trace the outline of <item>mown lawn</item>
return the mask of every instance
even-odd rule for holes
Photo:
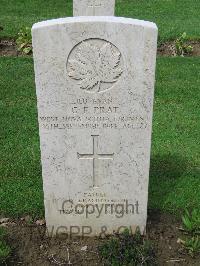
[[[0,114],[1,120],[0,135],[1,137],[0,142],[0,213],[5,212],[12,215],[16,215],[24,213],[29,213],[42,214],[43,210],[42,188],[38,133],[36,101],[33,68],[33,62],[31,58],[0,58]]]
[[[121,16],[141,19],[156,22],[159,28],[159,41],[161,42],[172,39],[176,39],[184,30],[191,39],[200,39],[200,0],[120,0],[116,0],[116,15]],[[33,23],[47,19],[72,16],[72,0],[58,0],[60,1],[52,0],[45,1],[37,0],[0,0],[0,27],[4,27],[0,33],[0,37],[16,37],[20,29],[25,26],[31,27]]]
[[[200,209],[200,155],[200,111],[199,107],[200,97],[200,92],[199,88],[200,84],[200,58],[159,58],[157,62],[157,73],[154,111],[152,153],[151,160],[150,183],[150,188],[149,207],[167,210],[174,212],[179,209],[190,208],[195,207]]]
[[[199,89],[200,79],[200,58],[158,58],[157,69],[156,95],[155,99],[153,129],[153,136],[150,179],[149,208],[159,209],[163,211],[169,211],[175,213],[180,210],[181,212],[185,207],[192,208],[199,208],[200,196],[200,178],[199,167],[200,159],[199,155],[200,135],[199,109],[200,95]],[[0,58],[0,115],[1,119],[0,134],[1,138],[0,161],[0,213],[13,216],[20,216],[26,214],[31,214],[37,216],[42,216],[44,211],[43,202],[42,184],[37,117],[36,101],[32,58],[6,58]]]

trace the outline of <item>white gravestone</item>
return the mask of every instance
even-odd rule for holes
[[[133,228],[140,227],[141,231],[145,232],[147,213],[148,187],[151,139],[152,117],[157,39],[157,26],[153,23],[131,19],[111,17],[75,17],[46,21],[35,24],[32,29],[39,123],[46,221],[48,230],[54,234],[63,232],[93,235],[98,235],[102,232],[109,233],[120,230],[125,227]]]
[[[115,0],[74,0],[73,3],[73,15],[76,16],[103,16],[101,15],[108,16],[114,16],[115,2]]]

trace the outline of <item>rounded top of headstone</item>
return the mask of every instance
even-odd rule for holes
[[[32,28],[33,31],[40,28],[54,26],[54,25],[58,25],[76,23],[81,23],[86,22],[84,23],[91,22],[98,22],[106,23],[104,22],[111,23],[119,23],[133,25],[138,26],[145,27],[157,30],[157,27],[155,23],[147,21],[135,19],[121,17],[103,16],[83,16],[79,17],[71,17],[65,18],[55,19],[39,22],[34,24]]]

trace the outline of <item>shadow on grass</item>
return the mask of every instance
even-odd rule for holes
[[[187,169],[191,168],[190,162],[185,158],[184,158],[178,154],[173,154],[175,155],[157,155],[152,157],[151,159],[150,174],[150,178],[156,177],[157,178],[162,178],[159,180],[165,179],[169,179],[167,178],[173,179],[171,178],[175,179],[180,178],[187,170]]]
[[[163,212],[170,212],[178,215],[186,208],[197,208],[199,205],[200,196],[199,193],[199,180],[197,168],[195,168],[191,161],[178,154],[172,155],[161,155],[153,156],[151,160],[150,174],[149,193],[149,203],[148,205],[149,209],[160,210]]]

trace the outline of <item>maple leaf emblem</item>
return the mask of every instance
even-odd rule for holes
[[[116,82],[121,75],[122,74],[122,70],[120,66],[121,55],[120,52],[113,48],[111,43],[106,42],[100,47],[94,44],[89,43],[84,40],[77,48],[74,58],[68,61],[69,66],[68,69],[68,76],[73,79],[78,81],[78,85],[79,85],[81,89],[93,92],[99,92],[105,90],[105,88],[101,89],[101,83],[112,83]]]

